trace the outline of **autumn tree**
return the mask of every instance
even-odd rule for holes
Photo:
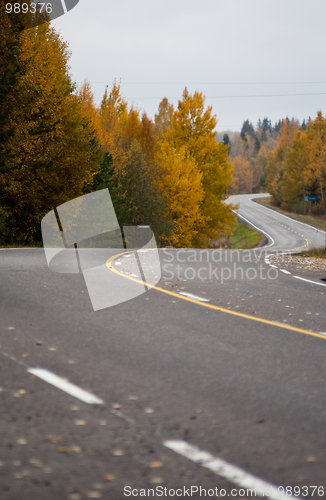
[[[41,241],[40,222],[44,215],[55,206],[83,194],[91,184],[93,175],[97,169],[101,154],[93,133],[79,99],[74,93],[74,87],[69,77],[68,68],[69,51],[67,46],[48,23],[32,29],[22,31],[19,36],[19,53],[12,57],[18,57],[17,70],[15,74],[16,81],[12,95],[18,95],[20,99],[8,108],[6,126],[10,133],[6,141],[2,140],[0,148],[4,159],[1,164],[0,181],[0,205],[5,207],[11,215],[7,223],[11,239],[23,241],[32,240]],[[7,45],[7,50],[17,51],[17,46]],[[7,29],[9,38],[14,28],[12,26]]]
[[[199,247],[206,247],[212,238],[215,238],[221,234],[231,234],[234,217],[229,206],[223,203],[227,196],[227,192],[232,176],[232,168],[228,158],[228,147],[221,143],[217,143],[215,129],[217,122],[216,118],[212,113],[212,106],[205,108],[205,98],[201,92],[195,92],[192,96],[186,88],[183,93],[182,100],[178,101],[178,106],[171,119],[171,127],[165,132],[163,139],[170,147],[176,149],[186,146],[188,152],[195,161],[198,168],[202,175],[202,182],[204,190],[204,195],[201,205],[201,220],[194,226],[197,232],[193,239],[193,244]]]
[[[307,171],[307,167],[309,162],[309,142],[306,134],[302,131],[298,131],[295,137],[291,148],[288,149],[285,158],[283,165],[283,175],[280,184],[280,188],[282,196],[282,206],[286,209],[292,211],[299,211],[303,205],[305,196],[308,194],[307,189],[307,183],[309,176]]]
[[[167,129],[172,127],[171,122],[174,111],[174,107],[168,100],[165,96],[159,104],[158,113],[154,115],[155,128],[156,134],[159,139],[161,139],[163,135],[167,130]]]
[[[81,102],[82,106],[82,110],[88,122],[96,134],[99,130],[99,111],[95,104],[95,99],[93,91],[92,91],[90,82],[86,79],[79,89],[77,95]]]
[[[289,148],[291,148],[295,137],[300,127],[298,122],[291,122],[285,119],[281,121],[280,132],[276,144],[273,150],[270,151],[267,157],[266,174],[267,172],[266,184],[268,191],[273,197],[275,202],[278,204],[282,204],[282,194],[281,183],[283,175],[283,164]]]
[[[322,207],[325,207],[326,172],[326,120],[321,111],[317,111],[317,116],[315,120],[310,120],[306,128],[305,132],[310,143],[309,154],[309,162],[307,166],[308,174],[310,178],[310,192],[309,194],[317,196]]]
[[[231,160],[233,169],[233,176],[229,191],[230,194],[235,194],[250,193],[252,188],[252,172],[250,166],[250,161],[239,155]]]
[[[162,144],[159,160],[164,172],[158,183],[166,197],[167,201],[167,206],[166,217],[173,222],[173,230],[166,242],[177,247],[190,247],[196,235],[196,231],[195,227],[202,222],[202,217],[200,207],[204,196],[204,192],[202,184],[202,173],[200,173],[195,161],[185,146],[183,146],[177,149],[172,147],[166,142]]]
[[[129,107],[121,93],[120,85],[114,83],[110,93],[106,88],[99,110],[99,128],[97,135],[101,145],[106,152],[105,158],[101,165],[99,170],[94,179],[94,189],[109,188],[120,225],[130,225],[143,224],[150,225],[160,242],[168,235],[172,225],[166,215],[166,200],[157,182],[162,172],[156,160],[157,150],[157,140],[153,123],[144,112],[141,118],[139,111],[134,106]]]

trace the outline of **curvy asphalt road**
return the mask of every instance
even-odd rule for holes
[[[297,224],[242,197],[240,213],[273,237],[275,246],[248,251],[160,249],[162,277],[157,286],[130,301],[94,312],[82,274],[59,274],[49,270],[42,249],[5,249],[0,251],[0,284],[1,304],[0,327],[1,358],[0,369],[0,500],[42,500],[99,498],[119,500],[125,498],[203,498],[208,497],[251,498],[255,489],[258,497],[265,494],[274,499],[296,497],[317,499],[324,497],[326,454],[326,369],[325,276],[308,274],[296,276],[284,266],[272,266],[268,252],[282,247],[281,234],[286,250],[304,245],[305,239],[312,240],[311,228],[301,226],[299,236],[295,231]],[[112,263],[112,271],[128,284],[128,257],[120,256]],[[41,368],[60,378],[61,389],[41,379],[35,368]],[[67,381],[87,391],[80,394]],[[82,400],[93,395],[99,400]]]
[[[325,247],[325,232],[303,223],[294,220],[251,200],[269,196],[267,192],[262,194],[235,195],[228,198],[228,203],[239,204],[239,209],[235,211],[244,222],[250,222],[268,238],[269,242],[269,247],[271,251],[292,251],[297,252],[314,248],[321,248]]]

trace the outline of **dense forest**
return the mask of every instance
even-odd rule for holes
[[[0,245],[41,244],[40,223],[45,214],[55,207],[69,200],[96,190],[109,188],[120,225],[151,224],[160,245],[208,247],[213,239],[233,232],[234,217],[231,208],[223,203],[232,179],[232,167],[229,159],[228,146],[217,141],[215,129],[217,121],[201,92],[189,93],[186,87],[175,109],[164,97],[153,120],[125,100],[117,83],[105,89],[100,105],[96,106],[90,84],[86,81],[78,90],[69,75],[69,47],[48,23],[27,30],[23,14],[10,18],[4,14],[1,3],[0,32]]]
[[[319,110],[315,119],[304,120],[301,124],[292,117],[291,121],[288,117],[278,121],[273,127],[268,117],[258,121],[256,128],[247,119],[243,124],[240,134],[221,133],[219,139],[229,146],[230,160],[233,167],[233,179],[229,189],[230,194],[259,192],[268,191],[273,197],[274,203],[290,211],[303,213],[310,209],[313,213],[321,215],[325,213],[326,163],[326,119]],[[316,202],[308,205],[304,199],[308,197],[316,197]]]

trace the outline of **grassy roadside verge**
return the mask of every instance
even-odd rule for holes
[[[258,198],[251,200],[264,206],[289,217],[297,221],[305,223],[310,225],[318,229],[325,230],[326,224],[326,217],[324,216],[302,215],[293,213],[272,205],[272,197],[265,197],[261,198]]]
[[[248,249],[255,248],[261,245],[265,239],[265,237],[259,233],[258,233],[245,224],[237,220],[235,224],[235,228],[234,232],[230,238],[230,249]]]
[[[211,241],[211,248],[234,249],[249,249],[256,248],[262,245],[266,238],[262,235],[254,230],[249,226],[243,223],[238,220],[236,220],[234,227],[234,231],[232,235]]]

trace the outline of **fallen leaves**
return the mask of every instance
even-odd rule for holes
[[[81,500],[82,497],[81,496],[79,493],[70,493],[68,496],[69,500]]]
[[[121,405],[118,403],[114,403],[113,405],[112,403],[112,408],[118,410],[122,409],[121,408]]]
[[[72,452],[79,453],[82,451],[80,447],[77,445],[73,445],[69,447],[68,450],[68,451]]]
[[[75,445],[73,445],[69,447],[63,446],[58,447],[58,451],[61,453],[67,453],[71,452],[80,453],[82,450],[79,446]]]
[[[159,484],[163,483],[163,479],[161,477],[157,476],[158,477],[154,477],[149,481],[153,484]]]
[[[24,474],[21,472],[15,472],[14,477],[14,479],[24,479],[25,476],[26,478],[26,474]]]
[[[153,468],[159,468],[163,466],[163,463],[160,461],[154,461],[150,463],[150,467]]]
[[[43,467],[43,466],[42,462],[35,458],[30,458],[29,461],[30,464],[37,468],[39,468]]]
[[[97,491],[90,491],[86,493],[87,498],[102,498],[102,493],[101,493]]]
[[[93,488],[98,489],[102,489],[106,487],[101,483],[95,483],[93,486]]]
[[[86,421],[84,420],[78,419],[74,421],[75,425],[80,426],[86,425]]]
[[[17,444],[21,445],[25,445],[29,443],[28,442],[25,438],[20,438],[17,440]]]
[[[115,476],[112,474],[106,474],[102,476],[103,481],[107,482],[111,482],[115,480]]]
[[[115,449],[114,451],[113,449],[113,455],[116,456],[124,456],[124,454],[125,454],[123,450],[119,449]]]
[[[46,437],[46,442],[48,443],[55,444],[59,442],[60,441],[59,437],[51,435],[50,435]]]
[[[26,398],[26,390],[24,389],[19,389],[17,392],[13,393],[13,397],[18,398]]]

